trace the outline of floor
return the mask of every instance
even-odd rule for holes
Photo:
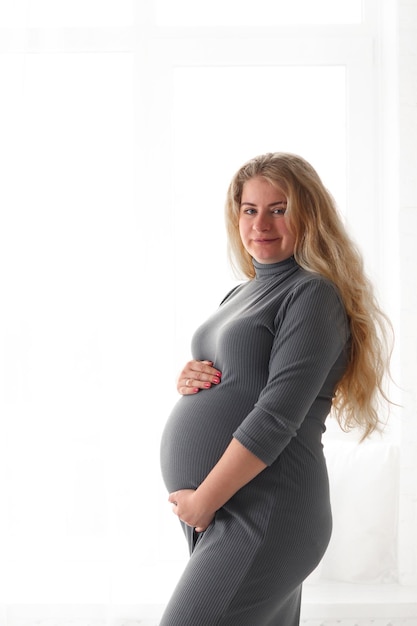
[[[56,619],[29,620],[17,621],[13,620],[6,624],[6,626],[158,626],[158,620],[114,620],[102,620],[104,619],[92,620],[77,619],[63,620],[54,618]]]
[[[324,584],[305,588],[300,626],[417,626],[417,587],[402,587],[398,585],[379,585],[375,586]],[[155,605],[58,605],[0,604],[0,626],[158,626],[164,608],[163,604]]]
[[[137,620],[125,619],[110,620],[104,619],[84,619],[76,618],[72,619],[52,618],[42,619],[30,618],[26,618],[21,619],[17,618],[11,618],[4,622],[0,622],[1,626],[158,626],[159,619],[141,619]]]
[[[48,619],[44,620],[29,620],[8,622],[5,626],[158,626],[158,620],[118,620],[114,621],[102,620],[93,620],[73,619],[67,620]],[[348,619],[336,620],[332,619],[328,620],[313,619],[301,620],[300,626],[417,626],[417,620],[409,619],[390,620],[386,619],[368,619],[362,620]]]

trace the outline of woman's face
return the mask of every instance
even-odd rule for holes
[[[289,230],[284,216],[287,205],[287,198],[281,189],[273,185],[263,177],[258,176],[246,181],[243,186],[239,218],[239,231],[243,245],[248,253],[258,262],[267,264],[279,262],[292,256],[294,251],[295,239]]]

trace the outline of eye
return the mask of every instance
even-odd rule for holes
[[[243,213],[247,215],[255,215],[256,213],[256,209],[252,208],[245,208],[247,209],[243,209]]]
[[[286,206],[281,206],[283,207],[275,207],[272,212],[274,215],[281,216],[285,215],[286,210]]]

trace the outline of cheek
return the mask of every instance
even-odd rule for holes
[[[293,238],[295,241],[295,237],[293,234],[290,223],[284,218],[283,228],[283,232],[285,232],[286,236]]]
[[[292,233],[288,225],[289,224],[285,224],[282,233],[285,239],[285,244],[288,249],[291,248],[293,252],[294,249],[295,243],[295,237]]]

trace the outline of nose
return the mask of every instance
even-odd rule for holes
[[[270,217],[267,215],[260,213],[258,213],[254,221],[253,225],[254,229],[258,232],[264,232],[269,230],[270,228]]]

